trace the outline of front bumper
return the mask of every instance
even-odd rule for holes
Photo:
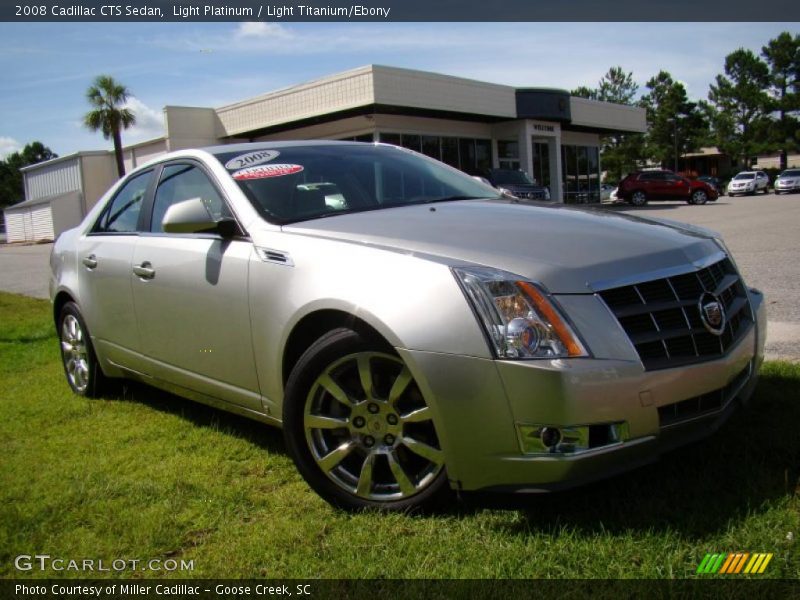
[[[767,322],[762,294],[753,291],[751,301],[756,323],[737,345],[721,359],[679,368],[645,372],[639,361],[596,358],[546,361],[501,361],[399,349],[430,403],[453,488],[465,490],[496,489],[526,491],[542,491],[570,487],[617,474],[656,460],[661,453],[712,434],[740,404],[748,400],[754,389],[762,360]],[[524,454],[518,433],[520,424],[543,424],[556,427],[611,424],[625,422],[627,433],[625,440],[574,454]],[[715,393],[725,396],[718,409],[674,421],[667,417],[675,404]]]
[[[747,187],[745,186],[740,187],[728,187],[728,195],[736,194],[755,193],[756,188],[752,186]]]
[[[778,181],[775,185],[775,192],[791,192],[800,190],[800,180],[792,180],[794,181],[782,182]]]

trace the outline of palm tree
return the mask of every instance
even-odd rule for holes
[[[127,88],[108,75],[101,75],[96,77],[92,85],[87,89],[86,96],[93,109],[84,115],[84,125],[92,131],[101,131],[105,139],[113,138],[118,173],[121,178],[125,173],[122,151],[121,131],[134,125],[136,121],[134,113],[130,109],[122,107],[131,94]]]

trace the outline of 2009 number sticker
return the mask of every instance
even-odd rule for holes
[[[257,165],[271,161],[280,155],[280,151],[270,150],[261,150],[237,156],[227,161],[224,167],[229,170],[237,170]]]
[[[271,164],[245,168],[235,172],[231,175],[236,181],[259,179],[284,176],[298,173],[304,170],[304,166],[293,164]]]

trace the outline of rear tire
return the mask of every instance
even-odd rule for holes
[[[648,201],[646,194],[642,190],[637,190],[632,193],[630,199],[630,203],[634,206],[641,207],[646,205]]]
[[[62,308],[58,321],[58,332],[61,349],[62,363],[68,383],[75,394],[86,397],[95,398],[100,396],[109,389],[109,380],[103,373],[96,356],[88,329],[77,305],[73,302],[67,302]]]
[[[288,450],[303,478],[319,495],[333,506],[350,511],[369,509],[404,512],[437,506],[450,493],[442,452],[429,408],[407,367],[387,344],[346,328],[338,328],[324,335],[301,356],[287,380],[284,409],[284,436]]]

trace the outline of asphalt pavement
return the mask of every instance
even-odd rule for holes
[[[643,208],[634,208],[627,205],[604,205],[604,210],[671,219],[707,227],[721,233],[748,285],[758,288],[766,294],[768,321],[767,357],[800,361],[800,236],[800,194],[778,196],[770,194],[730,198],[726,196],[702,206],[694,206],[679,202],[653,202]],[[0,290],[42,298],[48,298],[49,255],[52,244],[28,245],[0,245]]]

